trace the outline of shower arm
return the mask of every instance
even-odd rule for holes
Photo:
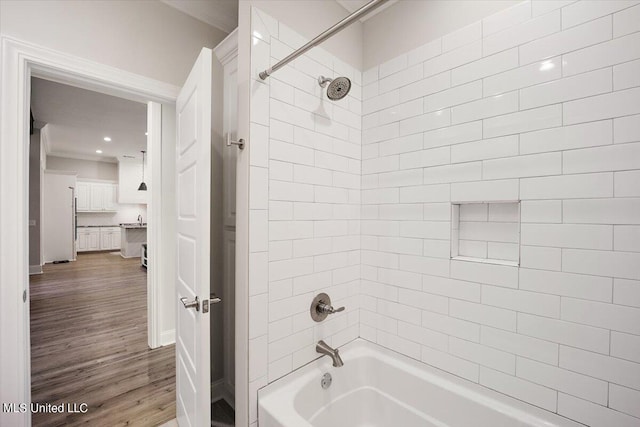
[[[389,0],[373,0],[368,3],[319,35],[271,67],[259,73],[259,77],[263,80],[266,80],[271,74],[284,66],[296,58],[334,35],[348,26],[352,23]]]

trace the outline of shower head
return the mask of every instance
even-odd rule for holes
[[[346,77],[338,77],[334,79],[328,78],[323,76],[319,76],[318,81],[319,85],[324,88],[328,83],[327,92],[327,97],[331,100],[339,100],[345,97],[349,92],[351,88],[351,81]]]

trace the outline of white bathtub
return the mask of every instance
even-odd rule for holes
[[[366,341],[358,339],[339,349],[345,366],[338,368],[332,367],[330,358],[324,357],[309,364],[260,390],[258,399],[259,427],[300,427],[304,426],[325,427],[462,427],[466,426],[479,427],[544,427],[565,426],[578,427],[582,425],[462,379]],[[328,389],[321,388],[321,377],[328,372],[334,380]]]

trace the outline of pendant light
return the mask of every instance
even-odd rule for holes
[[[142,154],[142,181],[138,188],[138,191],[147,191],[147,186],[145,182],[144,181],[144,162],[146,150],[145,152],[143,149]]]

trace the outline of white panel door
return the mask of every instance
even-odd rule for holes
[[[176,105],[176,182],[177,218],[176,311],[177,315],[176,340],[176,368],[177,420],[180,427],[210,426],[210,326],[209,322],[210,274],[210,206],[211,146],[211,108],[212,50],[203,48],[179,94]]]

